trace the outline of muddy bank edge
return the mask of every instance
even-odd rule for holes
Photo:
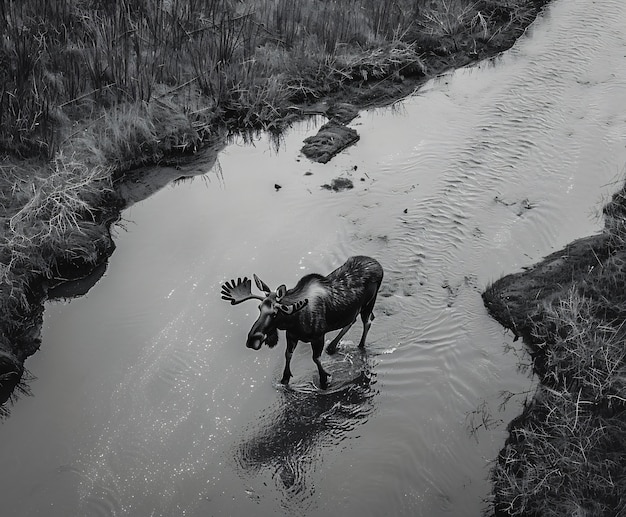
[[[622,468],[626,457],[626,247],[626,186],[617,192],[604,209],[605,227],[602,233],[577,240],[525,271],[505,276],[498,280],[483,293],[483,300],[490,314],[529,347],[532,368],[539,382],[535,392],[525,404],[522,414],[508,425],[509,435],[492,469],[492,511],[495,516],[523,515],[551,515],[625,515],[626,471]]]

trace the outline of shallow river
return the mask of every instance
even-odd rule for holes
[[[219,155],[219,165],[196,163],[203,176],[167,187],[127,210],[114,235],[118,246],[104,277],[84,298],[47,304],[42,350],[29,360],[34,396],[20,400],[0,429],[2,516],[165,516],[304,515],[308,516],[479,515],[489,491],[488,470],[506,436],[505,424],[516,415],[532,380],[519,370],[516,353],[504,353],[513,338],[486,314],[479,295],[489,282],[533,263],[572,240],[601,229],[600,206],[621,185],[626,157],[626,4],[621,0],[564,0],[555,2],[512,49],[494,62],[451,73],[430,82],[396,109],[367,112],[354,121],[362,140],[326,165],[312,164],[297,154],[303,138],[316,131],[317,123],[300,124],[287,135],[278,152],[263,137],[253,145],[232,144]],[[300,344],[294,355],[291,389],[277,385],[283,368],[284,336],[277,349],[255,352],[244,347],[246,335],[257,313],[256,301],[232,307],[218,297],[222,281],[255,273],[271,286],[292,285],[306,272],[328,273],[352,254],[370,254],[383,263],[385,274],[365,355],[357,351],[360,321],[346,337],[337,355],[321,357],[334,378],[329,390],[320,392],[309,344]],[[355,189],[339,192],[319,188],[337,177],[351,178]],[[502,391],[520,392],[501,411]]]

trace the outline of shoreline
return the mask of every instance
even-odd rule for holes
[[[491,506],[494,517],[542,515],[546,508],[551,508],[551,515],[566,515],[576,511],[592,515],[622,515],[625,509],[622,496],[626,487],[626,476],[621,466],[626,450],[623,438],[626,434],[626,306],[623,288],[626,277],[626,184],[604,208],[605,226],[602,233],[576,240],[524,271],[502,277],[484,290],[483,300],[491,316],[520,338],[528,349],[534,373],[539,381],[535,392],[525,403],[523,412],[508,425],[508,437],[494,464],[490,478],[494,488]]]

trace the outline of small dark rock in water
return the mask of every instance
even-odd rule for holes
[[[346,178],[336,178],[332,180],[331,184],[324,184],[321,188],[338,192],[344,190],[352,189],[354,187],[353,183],[350,179]]]
[[[306,176],[310,176],[314,174],[310,171],[308,171],[303,174]]]
[[[274,187],[277,190],[275,191],[279,191],[282,187],[281,185],[277,184],[275,184]]]
[[[404,214],[407,214],[408,213],[408,209],[406,207],[404,210]]]

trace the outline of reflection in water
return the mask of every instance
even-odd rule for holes
[[[123,177],[123,181],[116,185],[116,189],[123,200],[126,208],[146,199],[165,187],[174,181],[192,178],[204,172],[216,163],[218,154],[226,145],[225,137],[218,135],[210,142],[206,142],[202,149],[190,156],[181,156],[172,160],[176,164],[141,168],[126,172]]]
[[[83,296],[102,278],[106,271],[109,263],[106,261],[97,266],[86,275],[78,279],[60,283],[52,288],[48,291],[48,299],[50,300],[69,299]]]
[[[375,377],[367,358],[367,352],[359,350],[352,352],[337,352],[337,360],[327,366],[333,380],[328,390],[318,390],[312,382],[293,384],[280,388],[281,395],[272,407],[262,411],[254,423],[245,430],[242,442],[236,446],[235,457],[238,464],[245,472],[258,475],[264,472],[269,473],[283,497],[283,507],[302,510],[315,491],[309,474],[313,473],[321,456],[321,449],[325,446],[335,446],[344,440],[356,426],[366,421],[374,408],[373,398],[377,391],[373,389]]]

